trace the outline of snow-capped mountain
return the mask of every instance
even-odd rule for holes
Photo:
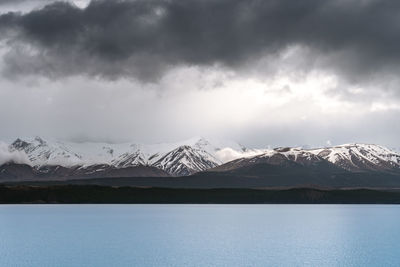
[[[344,169],[354,172],[375,171],[400,171],[400,154],[382,146],[369,144],[345,144],[343,145],[321,149],[309,150],[313,153]]]
[[[189,175],[196,172],[200,170],[206,170],[217,166],[223,163],[206,151],[198,148],[185,145],[177,148],[166,154],[153,164],[152,166],[159,168],[173,175],[180,176]]]
[[[188,175],[217,166],[227,161],[232,157],[226,157],[226,153],[219,154],[229,147],[238,157],[248,150],[241,145],[231,142],[211,141],[201,137],[197,137],[174,143],[148,144],[136,144],[126,143],[118,144],[96,143],[79,143],[45,140],[39,137],[32,138],[17,139],[8,146],[9,153],[22,153],[26,154],[24,163],[38,169],[44,166],[80,167],[88,170],[94,166],[109,166],[115,168],[127,168],[137,166],[151,166],[165,171],[171,175],[177,176]]]
[[[325,168],[335,168],[351,172],[379,172],[400,173],[400,154],[379,145],[365,144],[346,144],[338,146],[316,149],[288,148],[277,148],[270,150],[265,150],[263,153],[253,156],[237,159],[222,165],[212,170],[221,171],[227,171],[247,166],[264,163],[272,165],[287,166],[292,166],[292,163],[307,167],[325,166]]]
[[[302,166],[312,170],[328,170],[354,172],[375,172],[400,173],[400,154],[379,145],[351,144],[315,149],[293,148],[258,149],[249,149],[237,143],[196,137],[176,143],[144,144],[126,143],[116,144],[88,142],[84,143],[78,143],[57,141],[36,137],[32,138],[17,139],[10,144],[0,143],[0,166],[11,163],[29,166],[24,168],[24,173],[31,167],[32,177],[37,174],[50,176],[70,177],[93,177],[144,176],[186,176],[194,173],[208,170],[227,171],[258,164],[265,164],[289,168],[295,166]],[[16,168],[8,165],[0,171],[5,174]]]
[[[287,147],[285,148],[277,148],[269,150],[265,150],[262,154],[237,159],[221,165],[211,170],[214,171],[230,171],[246,167],[265,164],[275,166],[286,168],[292,168],[298,166],[305,167],[309,169],[323,168],[324,169],[333,169],[331,168],[339,169],[335,165],[329,162],[320,156],[310,151],[299,148],[291,148]]]

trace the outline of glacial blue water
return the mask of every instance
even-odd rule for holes
[[[0,205],[0,266],[400,266],[400,206],[392,205]]]

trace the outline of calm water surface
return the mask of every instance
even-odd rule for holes
[[[0,266],[400,266],[400,206],[390,205],[0,205]]]

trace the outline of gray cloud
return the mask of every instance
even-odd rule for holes
[[[400,1],[350,0],[303,1],[275,0],[171,0],[93,1],[87,6],[87,0],[60,2],[53,0],[0,0],[0,124],[2,128],[0,139],[39,135],[64,139],[119,142],[124,141],[145,142],[174,141],[196,135],[214,136],[236,140],[253,147],[299,145],[321,146],[327,143],[367,142],[399,147],[400,85],[399,19]]]
[[[0,5],[4,4],[17,3],[24,2],[27,0],[0,0]]]
[[[3,58],[6,75],[36,74],[53,77],[85,74],[91,76],[100,76],[112,79],[122,77],[133,77],[147,81],[157,79],[172,67],[182,65],[197,66],[220,65],[234,69],[238,69],[263,56],[275,56],[290,46],[297,45],[305,47],[311,52],[299,67],[331,70],[350,81],[357,82],[384,74],[399,74],[400,45],[399,24],[400,1],[351,0],[305,1],[273,0],[263,1],[257,0],[243,1],[239,0],[173,1],[158,0],[114,1],[98,0],[81,9],[67,2],[56,2],[25,14],[9,13],[0,16],[0,30],[3,40],[11,47]]]

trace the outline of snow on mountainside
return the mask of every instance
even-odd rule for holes
[[[372,171],[396,171],[400,170],[400,154],[397,153],[382,146],[369,144],[346,144],[328,148],[309,150],[313,153],[344,169],[355,172]]]
[[[267,157],[271,161],[279,157],[276,155],[280,155],[291,161],[305,165],[314,164],[323,160],[330,162],[336,166],[351,172],[380,171],[389,172],[393,171],[397,172],[400,171],[400,154],[382,146],[370,144],[345,144],[337,146],[315,149],[289,148],[277,148],[273,150],[266,151],[265,153],[255,157]]]
[[[265,150],[262,154],[258,154],[254,156],[247,157],[234,160],[222,165],[211,170],[214,171],[228,171],[233,170],[244,167],[260,164],[264,164],[275,165],[283,167],[292,167],[296,165],[300,165],[311,168],[321,166],[326,168],[330,168],[335,166],[321,157],[309,151],[299,148],[280,147],[275,149]]]
[[[248,166],[265,163],[273,165],[277,165],[285,167],[293,166],[294,163],[311,168],[319,168],[343,170],[353,172],[368,172],[372,171],[379,172],[400,173],[400,154],[378,145],[362,144],[346,144],[343,145],[318,149],[286,148],[277,148],[265,151],[261,154],[244,158],[240,158],[214,168],[213,171],[228,171]]]
[[[189,175],[198,171],[199,170],[206,170],[217,166],[223,163],[204,150],[199,149],[188,146],[181,146],[176,149],[168,153],[161,158],[156,162],[152,165],[158,168],[162,169],[169,173],[173,175],[180,176]]]
[[[240,155],[247,149],[238,144],[231,142],[211,141],[201,137],[196,137],[183,141],[174,143],[146,144],[134,144],[128,143],[118,144],[96,143],[79,143],[45,140],[39,137],[15,140],[9,147],[9,153],[25,153],[29,162],[23,162],[37,168],[48,165],[55,166],[57,165],[65,167],[81,166],[85,168],[96,165],[106,165],[118,168],[126,168],[134,166],[153,166],[162,169],[172,175],[187,175],[219,165],[225,162],[224,158],[219,155],[220,151],[228,147],[238,155]]]
[[[400,173],[400,154],[378,145],[358,144],[351,144],[315,149],[291,148],[261,149],[248,149],[236,143],[196,137],[176,143],[144,144],[125,143],[115,144],[88,142],[84,143],[62,142],[36,137],[32,138],[17,139],[11,144],[0,143],[0,166],[7,163],[26,164],[42,172],[46,170],[47,166],[58,166],[91,174],[101,170],[114,171],[140,166],[154,167],[162,170],[173,176],[183,176],[210,169],[221,170],[227,170],[250,164],[265,163],[284,166],[293,162],[307,167],[324,166],[329,169],[333,166],[352,172],[378,171]]]

